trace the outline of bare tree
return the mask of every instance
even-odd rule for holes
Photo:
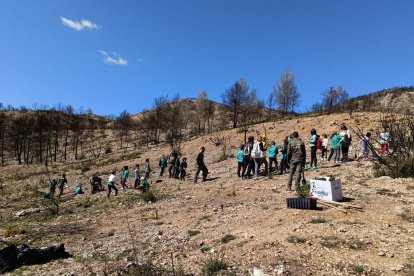
[[[242,79],[236,81],[232,86],[225,90],[225,91],[221,96],[223,103],[231,113],[232,117],[233,128],[236,128],[238,124],[241,111],[242,107],[246,105],[249,98],[249,86],[246,80]]]
[[[132,129],[133,123],[130,113],[129,113],[125,110],[120,113],[120,114],[117,118],[115,126],[118,128],[119,133],[118,135],[120,139],[120,147],[122,150],[123,146],[123,142],[128,141],[128,135],[130,130]]]
[[[198,118],[199,126],[199,131],[203,130],[204,134],[207,129],[207,133],[209,133],[211,129],[211,125],[214,115],[215,107],[213,102],[209,100],[208,99],[207,92],[203,91],[199,94],[197,101],[197,106],[199,114]]]
[[[333,113],[332,112],[334,107],[340,105],[345,102],[348,98],[348,93],[344,90],[342,86],[338,86],[338,88],[333,87],[335,86],[330,86],[326,91],[322,92],[323,99],[322,100],[322,104],[325,110],[329,114]]]
[[[286,70],[281,76],[277,84],[274,88],[272,92],[274,95],[274,99],[277,106],[284,116],[287,116],[289,112],[293,112],[300,102],[300,94],[297,89],[295,81],[295,76],[290,70]]]

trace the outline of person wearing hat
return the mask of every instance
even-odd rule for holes
[[[141,182],[138,186],[138,189],[145,193],[146,192],[148,191],[150,186],[149,185],[148,179],[147,178],[143,176],[142,178],[141,176]]]

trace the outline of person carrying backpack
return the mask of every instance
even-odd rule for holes
[[[272,165],[274,162],[275,166],[275,171],[278,170],[278,166],[277,159],[278,149],[275,143],[275,141],[272,141],[271,146],[269,148],[269,173],[271,173],[273,172]]]
[[[266,150],[263,146],[262,136],[258,136],[257,141],[254,143],[253,148],[251,153],[251,157],[253,158],[255,165],[255,176],[257,179],[259,175],[260,165],[263,163],[265,163],[265,173],[267,173],[268,165],[268,163],[266,159]]]
[[[252,176],[252,172],[254,171],[254,165],[255,167],[254,160],[251,155],[251,152],[253,148],[254,142],[254,137],[249,135],[247,144],[244,146],[243,151],[243,164],[242,179],[246,179]]]
[[[284,139],[283,141],[283,145],[281,149],[281,155],[280,170],[280,174],[282,174],[287,171],[288,167],[288,159],[287,155],[288,145],[289,144],[287,139]]]
[[[237,170],[237,175],[240,180],[242,178],[241,174],[244,164],[244,156],[243,151],[244,147],[243,143],[240,147],[239,151],[237,153],[237,165],[238,163]]]
[[[64,189],[64,188],[67,183],[66,175],[64,174],[62,174],[62,175],[58,181],[58,185],[57,183],[59,189],[59,193],[58,197],[60,198],[63,193]]]

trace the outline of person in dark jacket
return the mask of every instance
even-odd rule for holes
[[[244,179],[248,178],[252,176],[252,171],[253,173],[255,169],[255,165],[254,160],[251,156],[251,152],[253,148],[254,141],[254,137],[253,136],[249,136],[251,137],[248,137],[248,140],[243,150],[244,161],[243,165],[242,178]]]
[[[306,160],[306,152],[305,145],[303,141],[299,139],[299,135],[298,132],[294,132],[293,135],[294,140],[289,143],[287,155],[288,155],[288,160],[290,164],[289,176],[288,179],[287,190],[291,191],[292,182],[294,176],[295,179],[295,186],[298,187],[300,183],[301,178],[304,168]]]
[[[186,174],[187,163],[187,159],[185,156],[182,160],[181,164],[180,165],[180,180],[183,181],[185,180]]]
[[[172,178],[174,175],[175,164],[178,157],[178,153],[174,150],[173,150],[170,155],[168,160],[169,162],[169,178]]]
[[[208,173],[208,170],[204,162],[204,157],[205,147],[201,147],[201,150],[196,159],[197,168],[194,179],[194,183],[197,183],[199,173],[202,171],[203,180],[202,180],[203,182],[206,181]]]

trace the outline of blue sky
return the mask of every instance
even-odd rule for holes
[[[259,97],[266,99],[285,68],[290,68],[296,76],[298,89],[302,96],[300,110],[304,111],[320,99],[320,93],[331,85],[342,85],[353,96],[395,86],[413,85],[414,43],[414,24],[412,20],[414,1],[408,0],[391,1],[387,0],[283,0],[199,0],[150,0],[146,1],[134,0],[82,0],[59,1],[31,0],[0,0],[0,102],[17,106],[25,105],[31,107],[33,103],[53,105],[59,102],[92,109],[96,114],[118,114],[125,109],[134,114],[152,106],[154,97],[179,93],[181,97],[195,97],[204,89],[212,100],[220,101],[220,94],[240,77],[245,78],[252,88],[257,88]]]

